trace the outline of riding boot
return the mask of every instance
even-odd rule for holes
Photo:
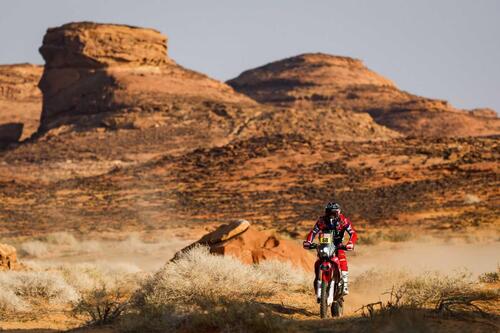
[[[348,285],[348,271],[341,271],[341,277],[343,281],[343,295],[347,295],[349,294]]]

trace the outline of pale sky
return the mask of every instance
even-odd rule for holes
[[[38,52],[46,29],[72,21],[90,21],[127,24],[154,28],[169,36],[169,55],[181,65],[204,73],[219,80],[228,80],[245,70],[287,57],[307,52],[321,52],[360,58],[372,69],[394,81],[400,88],[423,96],[446,99],[459,108],[490,107],[500,112],[500,0],[324,0],[182,0],[177,1],[157,0],[30,0],[0,0],[0,63],[44,63]]]

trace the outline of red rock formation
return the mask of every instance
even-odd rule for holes
[[[173,260],[177,258],[179,254],[199,244],[209,246],[211,253],[232,256],[247,264],[257,264],[266,260],[275,260],[289,262],[295,266],[309,271],[313,269],[314,265],[315,257],[303,249],[298,242],[283,239],[272,231],[260,231],[253,227],[245,220],[240,220],[229,224],[221,226],[213,232],[209,233],[196,242],[190,245],[177,253]]]
[[[430,99],[416,96],[398,89],[393,82],[368,69],[360,60],[323,54],[305,54],[271,63],[261,67],[243,72],[240,76],[227,82],[235,89],[262,103],[290,107],[312,109],[330,107],[369,113],[378,123],[407,135],[428,136],[474,136],[500,134],[500,120],[489,111],[476,111],[471,113],[456,109],[444,101]]]
[[[226,109],[227,117],[219,117],[219,124],[211,123],[213,129],[209,128],[209,118],[205,110],[197,113],[192,109],[203,109],[203,103],[209,102],[245,106],[255,106],[255,102],[243,95],[236,93],[229,86],[200,74],[183,68],[167,57],[166,37],[154,30],[121,25],[99,24],[85,22],[68,24],[47,30],[40,52],[46,61],[44,73],[40,85],[44,98],[40,130],[41,133],[64,124],[80,127],[143,128],[166,125],[171,126],[173,132],[180,119],[192,122],[191,131],[216,131],[218,127],[227,127],[227,118],[245,116],[241,110]]]
[[[40,91],[37,86],[41,76],[43,67],[27,64],[20,64],[18,65],[0,65],[0,125],[8,123],[20,123],[24,125],[24,129],[21,139],[29,137],[38,128],[42,105],[42,96]],[[2,132],[6,137],[6,130]]]

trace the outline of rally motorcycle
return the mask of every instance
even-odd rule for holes
[[[315,287],[317,299],[320,306],[320,318],[327,318],[330,312],[332,317],[338,317],[342,316],[344,299],[343,298],[343,281],[340,274],[340,264],[337,255],[337,250],[341,249],[345,251],[345,245],[335,246],[333,231],[330,232],[320,232],[318,236],[319,244],[312,243],[308,249],[316,249],[319,260],[318,270],[316,273],[318,278],[315,282]]]

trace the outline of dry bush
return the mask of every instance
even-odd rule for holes
[[[411,240],[414,236],[411,232],[403,231],[391,231],[384,236],[384,239],[390,242],[405,242]]]
[[[302,270],[295,267],[288,262],[283,262],[275,260],[267,260],[254,267],[264,278],[285,288],[289,291],[291,290],[302,291],[309,291],[311,288],[311,276]]]
[[[497,267],[497,271],[489,272],[484,273],[479,276],[479,281],[483,283],[496,283],[500,281],[500,265],[498,266]]]
[[[126,290],[130,294],[136,289],[141,275],[137,273],[138,268],[132,265],[103,263],[99,264],[58,264],[27,263],[31,271],[18,272],[8,271],[0,273],[0,310],[14,312],[36,312],[36,308],[42,300],[54,305],[72,305],[77,304],[85,297],[95,290],[99,290],[100,286],[105,285],[114,289]]]
[[[2,288],[0,291],[0,313],[11,312],[24,312],[29,310],[30,306],[11,290],[10,289]]]
[[[83,293],[80,299],[75,305],[72,312],[77,316],[84,315],[88,320],[88,325],[104,325],[114,323],[124,312],[128,305],[127,291],[119,287],[110,288],[105,285],[99,287]]]
[[[401,230],[390,230],[389,232],[385,233],[380,230],[376,231],[378,232],[372,233],[360,233],[359,243],[363,245],[375,245],[383,241],[396,242],[404,242],[412,240],[414,237],[413,233]]]
[[[471,277],[471,273],[465,272],[457,272],[453,275],[444,275],[430,272],[404,281],[395,287],[394,294],[398,297],[400,304],[412,307],[435,307],[440,300],[450,295],[471,293],[474,290],[475,284]]]
[[[258,332],[280,331],[283,327],[281,318],[275,315],[263,304],[259,302],[260,297],[273,295],[279,290],[299,290],[306,287],[305,274],[292,268],[289,264],[270,262],[255,266],[248,266],[233,258],[210,254],[207,247],[197,246],[180,256],[178,260],[168,263],[158,272],[146,280],[133,298],[134,319],[128,321],[126,331],[160,331],[180,329],[189,331]]]
[[[73,235],[67,232],[55,232],[57,233],[52,233],[45,236],[44,239],[47,243],[52,244],[59,245],[63,245],[67,246],[74,247],[78,246],[78,242],[79,243]]]
[[[222,299],[252,300],[260,296],[273,294],[276,290],[275,284],[269,282],[264,275],[254,268],[243,264],[235,258],[211,255],[206,247],[198,246],[187,252],[182,254],[178,260],[168,263],[159,271],[146,281],[137,297],[144,304],[152,305],[179,304],[198,304],[205,300],[215,303]]]
[[[52,265],[46,268],[47,270],[59,272],[70,285],[80,292],[86,292],[98,288],[103,285],[110,287],[114,287],[117,285],[129,284],[132,291],[133,285],[137,285],[140,273],[140,269],[135,265],[124,263],[110,263],[98,262],[96,263],[89,263]]]
[[[364,315],[369,315],[372,319],[378,317],[396,314],[414,314],[421,310],[432,310],[438,314],[463,314],[478,313],[485,317],[488,314],[475,303],[480,302],[497,302],[500,296],[498,290],[490,290],[482,289],[472,280],[469,272],[458,272],[453,275],[441,275],[437,273],[428,273],[405,280],[394,286],[390,292],[390,299],[386,303],[380,302],[364,305],[361,309]]]
[[[380,230],[375,233],[368,233],[366,232],[360,233],[358,243],[364,245],[374,245],[380,242],[383,238],[383,234],[381,230]]]
[[[4,296],[3,297],[15,295],[18,300],[13,300],[13,304],[28,304],[30,301],[42,299],[51,303],[57,305],[73,302],[77,300],[79,296],[77,291],[64,280],[61,275],[47,272],[13,272],[9,271],[0,273],[0,284],[2,288],[1,292]],[[20,307],[13,306],[13,311],[22,311],[27,307],[19,306]]]
[[[34,241],[29,241],[22,243],[19,250],[19,254],[25,256],[29,256],[33,257],[38,258],[46,256],[49,252],[49,249],[46,243],[36,240]]]

